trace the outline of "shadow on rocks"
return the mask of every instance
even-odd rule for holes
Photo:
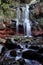
[[[40,61],[38,62],[43,63],[43,56],[36,52],[31,50],[29,50],[24,52],[23,51],[22,56],[23,58],[33,60]]]

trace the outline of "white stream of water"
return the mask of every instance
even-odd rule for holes
[[[16,32],[18,35],[18,31],[19,19],[19,8],[17,8],[16,12],[17,10],[16,15],[16,22],[17,20],[16,25]]]
[[[25,17],[24,20],[25,18],[24,23],[26,27],[26,36],[29,36],[30,38],[31,34],[31,23],[29,19],[29,5],[27,4],[26,3],[25,14],[24,13]]]
[[[16,17],[17,21],[16,25],[16,29],[17,35],[19,30],[18,27],[20,18],[21,16],[21,20],[25,22],[23,22],[24,30],[24,34],[27,34],[25,35],[31,37],[31,21],[29,19],[29,6],[30,5],[26,4],[26,7],[23,8],[22,6],[22,12],[20,17],[20,8],[18,6],[17,10],[17,14]]]

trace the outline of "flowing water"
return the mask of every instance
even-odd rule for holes
[[[24,13],[25,17],[24,23],[26,27],[26,36],[29,36],[30,38],[31,34],[31,23],[29,19],[29,5],[27,4],[26,3],[25,14]]]
[[[19,19],[19,8],[17,8],[16,13],[16,32],[18,35],[18,31]]]
[[[29,5],[27,3],[25,7],[22,7],[22,13],[20,17],[20,8],[17,8],[17,21],[16,28],[17,30],[16,30],[18,34],[18,30],[19,21],[20,18],[22,22],[23,21],[24,33],[25,35],[30,37],[31,35],[31,21],[29,19]]]

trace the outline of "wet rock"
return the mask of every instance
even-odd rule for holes
[[[24,34],[24,29],[23,25],[20,24],[19,27],[19,34]]]
[[[26,48],[28,48],[28,45],[25,45]]]
[[[0,55],[4,54],[5,50],[5,48],[1,43],[0,45]]]
[[[37,46],[30,46],[29,49],[39,50],[38,49],[40,48]]]
[[[10,26],[15,33],[16,33],[16,22],[18,21],[12,20],[11,21],[11,25]]]
[[[5,47],[10,50],[10,49],[14,49],[18,47],[16,43],[12,43],[11,39],[7,39],[6,42]]]
[[[12,57],[16,57],[17,55],[16,51],[14,50],[13,49],[10,53],[10,54]]]
[[[29,43],[29,41],[25,41],[24,43]]]
[[[25,60],[24,59],[20,59],[18,60],[20,65],[24,65],[25,64]]]
[[[38,54],[39,52],[40,54],[43,53],[43,48],[41,48],[38,50]]]
[[[16,46],[18,47],[16,48],[21,49],[21,46],[19,45]]]
[[[43,56],[34,51],[30,50],[23,52],[22,55],[23,58],[32,60],[36,60],[40,62],[43,62]]]
[[[6,44],[6,48],[10,50],[10,49],[14,49],[18,47],[17,46],[16,44]]]

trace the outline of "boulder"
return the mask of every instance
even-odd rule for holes
[[[40,48],[38,51],[38,53],[43,54],[43,48]]]
[[[30,46],[29,49],[39,50],[38,49],[40,48],[37,46]]]
[[[24,59],[20,59],[18,60],[20,65],[24,65],[25,64],[25,60]]]
[[[43,56],[36,52],[31,50],[27,50],[29,51],[25,51],[22,53],[22,57],[26,59],[35,60],[41,62],[43,62]]]
[[[10,50],[13,49],[17,48],[18,47],[16,43],[12,43],[11,39],[7,39],[5,45],[6,48]]]

